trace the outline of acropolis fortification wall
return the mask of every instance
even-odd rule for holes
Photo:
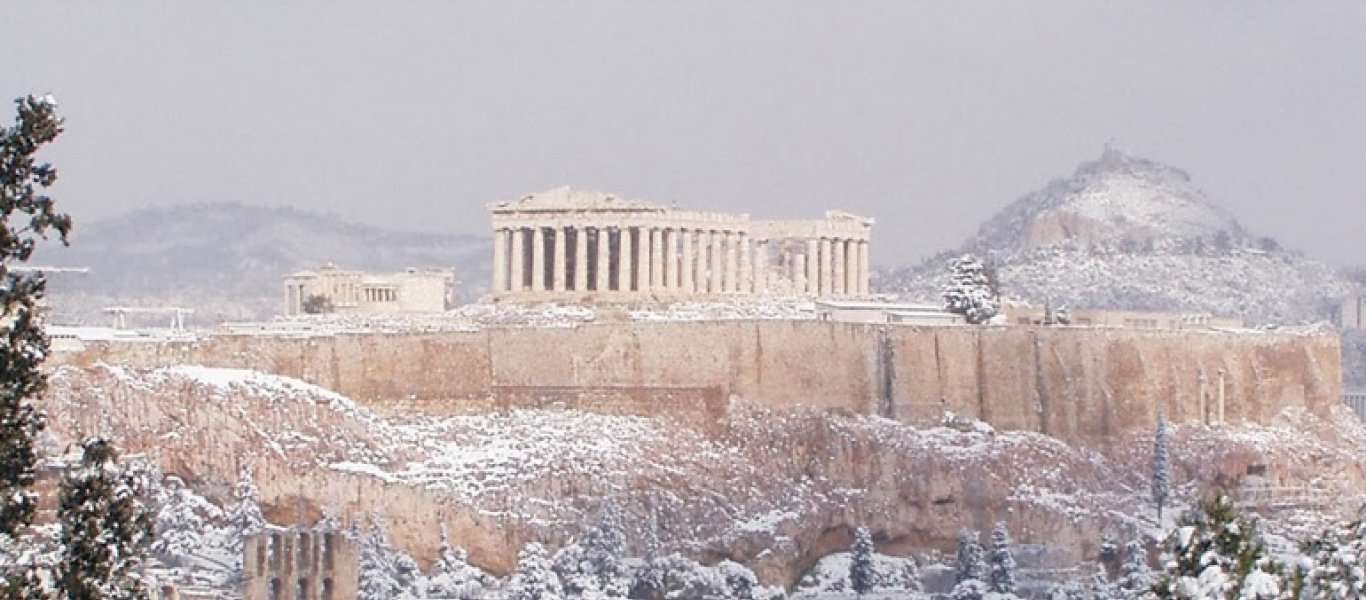
[[[381,413],[457,414],[528,405],[557,404],[614,413],[672,416],[703,424],[723,413],[731,397],[776,408],[797,405],[883,416],[912,424],[937,423],[947,411],[979,418],[998,428],[1039,431],[1071,442],[1100,443],[1116,431],[1151,427],[1158,407],[1178,423],[1218,417],[1221,382],[1224,421],[1268,423],[1285,407],[1302,407],[1321,414],[1341,399],[1340,345],[1337,336],[1074,328],[877,326],[811,321],[718,321],[714,322],[609,323],[557,328],[494,327],[472,332],[275,337],[258,335],[223,335],[192,342],[92,344],[82,352],[57,355],[53,363],[86,365],[98,362],[136,366],[191,364],[254,369],[299,378],[347,395]]]

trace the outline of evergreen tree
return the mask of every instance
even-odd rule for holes
[[[861,527],[855,531],[854,541],[851,550],[850,572],[849,574],[850,584],[854,592],[860,595],[868,594],[876,585],[873,560],[874,546],[871,535],[867,528]]]
[[[1153,470],[1151,484],[1151,497],[1157,509],[1158,524],[1162,522],[1163,509],[1168,501],[1170,493],[1170,464],[1168,444],[1168,428],[1165,416],[1159,413],[1155,434],[1153,461]]]
[[[1268,557],[1254,521],[1240,516],[1226,497],[1221,496],[1202,503],[1198,509],[1183,515],[1178,528],[1167,541],[1167,548],[1172,557],[1164,573],[1152,590],[1162,600],[1222,597],[1231,600],[1269,600],[1281,596],[1281,591],[1290,589],[1283,580],[1282,567]]]
[[[166,563],[174,565],[201,549],[204,534],[210,527],[199,513],[190,498],[190,493],[179,478],[172,477],[168,486],[164,489],[155,516],[155,540],[151,546],[152,552]]]
[[[1151,588],[1153,584],[1153,578],[1147,560],[1147,551],[1141,542],[1137,540],[1132,540],[1126,546],[1127,557],[1121,569],[1119,584],[1120,589],[1131,595],[1135,595]]]
[[[32,402],[46,387],[47,377],[39,367],[48,354],[49,341],[39,323],[38,304],[46,290],[42,273],[21,271],[16,263],[29,261],[38,241],[53,231],[64,245],[71,226],[70,217],[55,210],[53,199],[42,192],[56,181],[57,171],[49,164],[36,162],[35,153],[62,133],[62,122],[52,98],[30,96],[17,100],[17,116],[13,127],[0,127],[0,324],[0,384],[0,540],[18,538],[32,521],[37,499],[30,488],[35,484],[37,459],[34,440],[44,426],[43,418]],[[28,598],[40,593],[32,565],[0,567],[0,598]]]
[[[1352,523],[1325,531],[1321,536],[1302,545],[1302,553],[1312,561],[1312,567],[1300,576],[1303,598],[1310,600],[1335,600],[1358,597],[1366,593],[1366,520],[1358,520]]]
[[[562,600],[561,585],[551,566],[546,550],[541,544],[533,542],[526,545],[519,553],[517,570],[508,585],[505,595],[509,600]]]
[[[964,316],[968,323],[979,324],[987,322],[998,313],[998,295],[982,263],[974,255],[963,255],[951,263],[949,281],[943,292],[945,310]]]
[[[61,559],[55,572],[55,582],[60,597],[66,600],[144,600],[148,595],[138,574],[147,546],[151,543],[153,531],[152,516],[143,503],[144,484],[117,464],[118,454],[108,442],[96,439],[84,443],[80,467],[65,477],[62,484],[58,520],[60,525]]]
[[[427,593],[430,597],[445,598],[453,600],[475,600],[481,597],[491,581],[487,574],[469,564],[467,552],[463,549],[452,545],[443,526],[438,560],[429,579]]]
[[[361,540],[358,559],[359,575],[359,600],[390,600],[401,597],[405,591],[398,579],[398,568],[386,544],[386,535],[380,519],[376,515],[371,515],[370,526]]]
[[[642,599],[656,598],[664,593],[665,575],[661,545],[657,532],[657,517],[651,513],[642,536],[642,549],[641,564],[633,575],[629,598]]]
[[[240,574],[243,568],[243,551],[246,538],[262,531],[267,527],[267,523],[258,503],[259,493],[250,470],[244,467],[239,476],[239,481],[234,485],[233,496],[234,502],[227,511],[227,550],[232,553],[236,572]]]
[[[994,592],[1004,594],[1011,594],[1015,593],[1016,583],[1015,577],[1016,563],[1010,550],[1011,542],[1005,522],[998,522],[992,533],[992,550],[990,558],[990,589]]]
[[[988,578],[988,572],[984,558],[984,550],[980,544],[978,532],[968,529],[963,529],[959,535],[955,577],[955,583],[961,583],[968,580],[975,580],[985,582]]]

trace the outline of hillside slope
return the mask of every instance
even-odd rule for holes
[[[335,217],[291,209],[225,204],[140,209],[117,218],[89,223],[78,221],[69,248],[45,248],[39,258],[44,264],[90,267],[89,274],[57,274],[52,277],[53,304],[60,319],[89,321],[99,319],[100,308],[114,304],[194,306],[200,321],[268,317],[279,308],[282,276],[332,260],[342,267],[392,272],[408,267],[453,267],[466,295],[479,293],[478,286],[487,280],[489,242],[477,236],[398,232],[349,223]]]
[[[946,279],[948,259],[967,251],[986,257],[996,268],[1004,296],[1037,304],[1063,304],[1071,307],[1185,311],[1242,317],[1254,324],[1311,322],[1329,318],[1335,299],[1344,296],[1349,286],[1332,268],[1282,248],[1275,240],[1250,234],[1232,215],[1209,200],[1182,170],[1107,148],[1099,159],[1080,164],[1075,172],[1017,200],[982,225],[978,233],[956,250],[945,252],[919,265],[882,273],[877,282],[879,290],[919,300],[936,300]]]
[[[440,547],[440,522],[480,566],[502,575],[511,570],[521,544],[537,539],[555,547],[576,536],[610,500],[628,516],[628,545],[637,552],[652,525],[663,548],[683,552],[709,563],[728,558],[753,567],[766,582],[790,584],[821,558],[847,548],[852,527],[870,525],[885,552],[906,556],[951,551],[960,527],[986,528],[1005,519],[1019,543],[1041,546],[1056,566],[1095,557],[1102,532],[1125,533],[1153,526],[1144,501],[1152,441],[1148,431],[1122,435],[1093,450],[1036,433],[996,431],[987,426],[918,428],[875,417],[841,415],[805,410],[765,411],[736,402],[711,436],[672,420],[552,409],[403,419],[381,417],[343,396],[301,381],[257,372],[183,365],[155,370],[98,366],[57,368],[44,407],[51,419],[43,447],[57,450],[86,435],[106,436],[131,453],[138,453],[210,496],[227,489],[244,467],[254,473],[268,515],[277,523],[311,522],[327,511],[350,523],[381,514],[394,543],[427,565]],[[1184,496],[1210,485],[1235,485],[1257,464],[1283,486],[1314,485],[1342,501],[1332,509],[1357,507],[1366,473],[1358,458],[1366,444],[1366,429],[1350,418],[1319,419],[1302,410],[1286,409],[1273,425],[1183,426],[1173,432],[1173,467]]]

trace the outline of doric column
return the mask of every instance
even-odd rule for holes
[[[618,280],[617,291],[624,292],[632,292],[633,258],[633,229],[628,227],[619,228],[618,243]]]
[[[500,295],[507,290],[507,278],[508,270],[507,257],[508,231],[500,228],[495,231],[494,240],[493,275],[492,287],[494,295]]]
[[[650,229],[650,285],[651,289],[657,291],[663,288],[664,283],[663,232],[660,228],[655,227]]]
[[[808,277],[809,269],[806,254],[790,254],[790,264],[792,287],[793,294],[801,295],[808,294],[808,290],[810,285]]]
[[[557,227],[552,230],[553,238],[553,269],[552,287],[553,291],[567,291],[567,246],[565,233],[566,229],[562,227]]]
[[[857,291],[860,296],[867,296],[869,292],[870,269],[869,244],[869,240],[861,240],[857,243],[858,251],[858,268]]]
[[[574,230],[575,249],[574,272],[574,290],[581,293],[587,290],[588,266],[587,228],[582,227],[576,228],[566,227],[565,231]]]
[[[712,258],[706,281],[706,291],[718,294],[725,289],[725,233],[718,231],[712,231]]]
[[[834,296],[841,296],[845,294],[846,290],[847,279],[845,241],[841,239],[835,239],[831,241],[832,249],[832,277],[829,290],[830,294]]]
[[[738,253],[737,234],[732,231],[727,231],[724,238],[725,242],[725,267],[723,283],[723,293],[735,293],[738,289]]]
[[[710,265],[709,261],[710,235],[707,230],[698,230],[696,234],[696,249],[694,257],[695,287],[695,292],[700,295],[708,293],[709,289],[708,281]]]
[[[806,279],[805,283],[804,290],[799,290],[808,295],[814,296],[819,293],[819,274],[820,266],[819,253],[820,243],[819,239],[812,238],[807,241],[807,251],[804,258]]]
[[[532,291],[544,291],[545,287],[546,269],[546,264],[544,248],[545,237],[543,226],[538,225],[533,228],[532,251],[533,260],[532,273]]]
[[[510,291],[519,292],[523,290],[525,285],[525,274],[524,269],[526,256],[525,243],[526,231],[520,227],[511,229],[512,240],[511,246]]]
[[[694,292],[695,288],[696,267],[694,263],[694,231],[689,229],[681,229],[682,258],[679,267],[679,273],[680,277],[679,286],[683,294],[690,295]]]
[[[679,269],[677,251],[677,236],[678,230],[674,228],[669,228],[664,230],[664,244],[665,248],[664,257],[664,288],[670,290],[676,290],[679,286]]]
[[[739,263],[738,292],[744,294],[752,294],[754,290],[753,273],[753,251],[749,237],[746,232],[741,231],[737,235],[739,259]]]
[[[826,296],[831,294],[833,276],[832,245],[830,238],[821,238],[819,245],[819,263],[817,293],[820,296]]]
[[[596,237],[595,290],[599,294],[609,291],[610,283],[610,231],[604,227],[595,227]]]
[[[643,292],[649,290],[650,263],[649,236],[648,229],[640,227],[634,230],[633,235],[636,253],[633,259],[636,266],[636,291]]]

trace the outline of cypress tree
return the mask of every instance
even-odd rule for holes
[[[1168,428],[1165,416],[1159,413],[1154,442],[1153,467],[1151,486],[1151,495],[1157,510],[1158,523],[1161,524],[1163,511],[1170,494],[1170,462],[1168,444]]]
[[[63,121],[56,112],[56,102],[49,96],[16,99],[17,116],[13,127],[0,127],[0,324],[0,416],[0,538],[18,538],[32,522],[37,499],[30,488],[35,484],[37,460],[34,441],[44,426],[43,416],[31,402],[45,389],[47,379],[39,367],[48,354],[49,342],[39,322],[38,305],[46,290],[43,274],[15,268],[30,259],[38,242],[53,231],[64,245],[71,227],[70,217],[55,210],[53,199],[43,192],[56,181],[57,171],[49,164],[36,162],[36,152],[61,134]],[[40,598],[37,575],[31,567],[13,566],[0,571],[0,598]]]
[[[874,546],[870,533],[867,528],[861,527],[855,531],[854,541],[851,551],[851,557],[849,578],[853,591],[859,595],[864,595],[873,589],[875,582],[873,563]]]
[[[1013,594],[1016,586],[1015,574],[1016,564],[1010,549],[1011,543],[1008,530],[1004,522],[999,522],[992,531],[992,550],[990,558],[990,583],[991,591],[1003,594]]]

